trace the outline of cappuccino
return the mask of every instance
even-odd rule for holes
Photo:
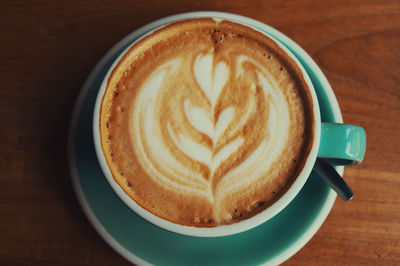
[[[111,73],[101,104],[99,126],[102,150],[114,179],[130,198],[146,210],[163,219],[177,224],[200,227],[213,227],[224,224],[231,224],[249,218],[266,209],[283,195],[302,170],[312,146],[314,126],[312,98],[301,71],[295,62],[269,37],[249,27],[229,21],[204,18],[184,20],[170,24],[149,34],[134,44],[122,58]]]

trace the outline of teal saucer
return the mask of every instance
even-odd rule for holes
[[[83,87],[75,107],[71,122],[69,138],[69,164],[73,182],[80,204],[91,223],[108,244],[129,261],[142,265],[150,264],[161,265],[240,265],[279,264],[288,259],[304,246],[318,230],[328,215],[337,196],[322,180],[312,173],[304,187],[291,204],[273,218],[251,230],[231,236],[211,238],[189,237],[164,230],[142,219],[121,201],[109,185],[101,170],[95,153],[92,135],[92,119],[95,99],[103,77],[113,62],[130,43],[148,31],[166,23],[183,18],[207,16],[222,17],[248,24],[268,33],[289,48],[304,66],[314,85],[319,100],[322,122],[342,122],[339,106],[328,82],[319,68],[307,53],[285,35],[270,27],[254,20],[231,14],[215,12],[198,12],[183,14],[162,19],[145,26],[132,33],[120,42],[104,56],[92,72]],[[338,172],[343,174],[343,167],[337,167]]]

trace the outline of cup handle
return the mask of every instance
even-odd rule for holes
[[[322,122],[321,125],[321,135],[320,144],[317,157],[322,158],[327,158],[333,165],[350,165],[360,163],[364,158],[366,147],[366,135],[364,129],[358,126],[338,123]]]

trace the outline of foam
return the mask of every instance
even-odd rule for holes
[[[129,196],[142,206],[160,217],[179,224],[199,226],[213,226],[232,223],[252,216],[272,204],[290,185],[302,166],[309,151],[312,138],[311,99],[300,71],[287,55],[269,38],[251,29],[231,22],[208,19],[196,19],[173,24],[147,37],[131,48],[111,75],[101,108],[100,127],[103,150],[114,177]],[[127,187],[126,181],[133,185]],[[223,35],[223,42],[218,41]]]

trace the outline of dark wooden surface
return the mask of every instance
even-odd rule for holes
[[[285,264],[294,265],[400,265],[400,1],[335,1],[308,0],[291,2],[285,1],[234,0],[220,1],[177,1],[164,0],[118,1],[112,0],[24,1],[2,0],[0,4],[0,203],[0,265],[127,265],[128,263],[108,246],[92,228],[80,208],[72,188],[66,160],[66,140],[68,124],[74,102],[87,75],[104,53],[121,38],[142,25],[164,16],[188,11],[211,10],[231,12],[255,18],[272,26],[286,34],[303,47],[318,63],[328,78],[337,96],[345,122],[362,126],[367,132],[367,151],[364,163],[345,169],[345,178],[355,191],[355,197],[350,203],[337,200],[325,223],[309,243]]]

